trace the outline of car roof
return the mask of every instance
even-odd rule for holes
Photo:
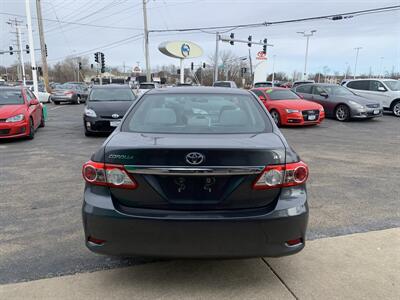
[[[146,95],[155,94],[228,94],[245,95],[249,95],[249,92],[247,90],[239,89],[235,89],[223,87],[197,87],[189,86],[183,89],[178,87],[174,87],[160,88],[153,89],[147,92]]]
[[[277,87],[273,86],[275,87],[264,87],[252,88],[252,90],[263,90],[261,91],[270,90],[291,90],[286,88],[281,87]]]
[[[120,84],[108,84],[106,85],[95,85],[91,88],[94,89],[110,89],[115,88],[113,89],[118,88],[125,88],[132,89],[128,86],[130,85]]]
[[[356,79],[349,79],[345,82],[354,81],[369,80],[373,80],[388,81],[396,81],[396,79],[388,78],[360,78]]]
[[[4,89],[11,90],[9,89],[14,90],[20,90],[24,88],[25,87],[19,86],[0,86],[0,90],[6,90]]]

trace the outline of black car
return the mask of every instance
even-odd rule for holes
[[[89,95],[87,103],[84,110],[83,120],[84,124],[85,134],[87,136],[93,135],[95,133],[110,133],[119,125],[126,112],[136,98],[133,92],[128,85],[101,85],[99,86],[93,86]]]
[[[304,246],[308,215],[306,184],[308,167],[290,147],[267,111],[254,95],[245,90],[207,87],[189,87],[185,88],[153,89],[144,95],[129,109],[121,124],[83,167],[83,176],[86,182],[84,193],[83,218],[86,246],[92,251],[109,255],[165,257],[246,257],[279,256],[293,254],[300,251]]]

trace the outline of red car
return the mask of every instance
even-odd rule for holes
[[[251,90],[264,104],[278,126],[285,125],[312,125],[319,124],[325,119],[325,113],[323,107],[317,103],[305,100],[291,90],[283,88],[258,88]]]
[[[0,87],[0,139],[4,138],[25,137],[33,140],[36,128],[45,126],[45,122],[43,114],[43,108],[32,92],[28,89],[23,87]]]

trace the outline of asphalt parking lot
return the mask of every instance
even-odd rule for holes
[[[0,228],[0,283],[11,283],[80,272],[87,272],[112,267],[148,263],[148,259],[139,258],[125,259],[110,258],[93,254],[85,248],[81,221],[81,210],[83,184],[81,177],[81,166],[106,138],[102,137],[88,138],[84,136],[82,121],[83,105],[64,105],[56,106],[49,104],[48,109],[49,117],[45,128],[39,129],[34,140],[0,141]],[[400,216],[398,180],[400,172],[400,119],[388,114],[379,119],[342,123],[327,119],[320,126],[305,128],[287,128],[281,129],[289,142],[310,166],[309,194],[310,214],[308,239],[312,239],[396,227],[400,227]]]

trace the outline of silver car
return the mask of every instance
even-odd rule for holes
[[[392,111],[397,117],[400,117],[400,81],[392,79],[359,79],[355,80],[350,80],[346,81],[343,85],[351,90],[356,94],[369,99],[380,102],[384,109]]]
[[[305,99],[321,104],[324,108],[326,116],[335,118],[339,121],[347,121],[353,118],[363,118],[361,119],[378,117],[382,116],[383,109],[379,102],[367,99],[357,95],[348,89],[342,86],[334,84],[306,84],[304,85],[300,85],[293,89],[295,92]]]

